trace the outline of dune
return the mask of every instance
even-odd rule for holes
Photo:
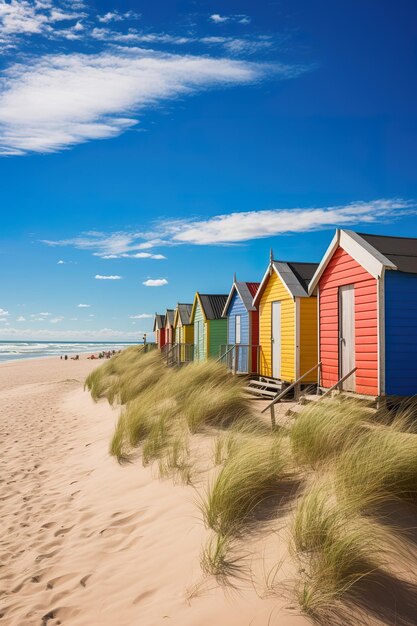
[[[285,538],[275,528],[247,542],[247,558],[252,560],[250,579],[243,577],[232,587],[222,587],[212,578],[203,578],[200,566],[201,548],[209,536],[203,524],[194,488],[158,480],[152,468],[143,468],[140,463],[120,465],[107,452],[119,411],[103,401],[95,404],[83,387],[85,376],[99,364],[83,358],[77,362],[50,358],[1,364],[0,369],[0,500],[1,504],[0,623],[9,626],[35,626],[63,624],[73,626],[156,626],[164,623],[185,626],[260,626],[270,624],[285,626],[305,626],[311,622],[298,614],[286,589],[293,572],[286,560]],[[283,564],[278,577],[279,592],[268,595],[264,585],[271,567],[282,560]]]

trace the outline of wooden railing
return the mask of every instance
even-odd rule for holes
[[[266,406],[260,413],[263,413],[270,409],[271,415],[271,423],[273,428],[277,427],[276,426],[275,413],[275,404],[281,401],[284,396],[293,389],[295,389],[294,395],[296,400],[298,400],[300,391],[300,385],[302,380],[311,373],[317,369],[318,369],[318,381],[320,381],[320,373],[321,361],[313,367],[302,375],[293,383],[277,394],[277,396],[273,399],[271,403]]]
[[[247,374],[259,372],[259,362],[260,346],[256,345],[242,344],[228,344],[220,346],[220,356],[217,361],[225,364],[229,371],[240,374]]]
[[[194,344],[186,343],[176,343],[174,344],[170,344],[170,346],[163,354],[164,358],[166,359],[167,365],[181,365],[187,363],[192,362],[194,358]]]
[[[333,391],[338,388],[341,392],[343,389],[343,382],[345,382],[348,378],[354,374],[358,367],[354,367],[350,372],[339,379],[333,386],[326,390],[324,394],[321,395],[320,400],[329,395]]]

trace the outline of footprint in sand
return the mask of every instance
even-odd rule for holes
[[[55,537],[63,535],[71,531],[74,526],[74,525],[66,528],[62,527],[56,531],[55,531],[54,535]]]
[[[86,587],[87,580],[93,575],[91,574],[87,574],[89,575],[86,575],[82,578],[81,578],[79,582],[81,586]]]
[[[149,590],[144,592],[143,592],[136,597],[133,601],[132,603],[135,605],[142,601],[143,600],[155,594],[155,590]]]
[[[58,549],[46,554],[44,554],[38,555],[35,560],[37,562],[39,562],[43,560],[44,559],[52,558],[54,556],[60,551]]]
[[[53,589],[58,586],[72,579],[78,575],[75,573],[70,573],[64,575],[58,576],[49,580],[46,585],[46,589]]]

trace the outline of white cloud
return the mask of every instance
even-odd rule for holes
[[[47,317],[51,315],[51,313],[49,312],[40,312],[39,315],[45,317]]]
[[[77,307],[80,308],[90,308],[91,306],[92,305],[88,304],[80,303],[82,304],[78,304]]]
[[[168,283],[167,279],[163,278],[161,279],[149,279],[143,282],[142,284],[147,287],[158,287],[163,286],[168,284]]]
[[[9,315],[9,312],[6,310],[2,308],[0,308],[0,317],[5,317]]]
[[[133,315],[129,316],[129,319],[147,319],[152,318],[155,316],[152,314],[143,313],[141,314]]]
[[[56,263],[59,264],[57,265],[64,264],[66,263],[62,260],[60,260]]]
[[[229,18],[226,16],[222,16],[219,14],[213,14],[211,15],[210,16],[210,20],[214,22],[215,23],[222,23],[227,22]]]
[[[100,280],[121,280],[122,278],[121,276],[117,275],[104,275],[96,274],[95,277],[95,279]]]
[[[128,11],[123,13],[119,13],[116,9],[115,11],[110,11],[104,14],[98,16],[98,21],[104,23],[117,22],[125,20],[131,20],[135,19],[135,20],[140,18],[140,14],[133,11]]]
[[[137,48],[125,48],[99,54],[67,54],[47,55],[25,63],[16,63],[4,71],[0,84],[0,155],[17,155],[29,152],[54,152],[85,141],[114,137],[138,124],[138,114],[148,108],[153,108],[161,102],[187,95],[212,87],[253,83],[273,73],[282,78],[293,76],[296,68],[285,66],[274,66],[222,58],[199,56],[164,54]]]
[[[405,215],[417,213],[417,202],[398,198],[355,202],[345,205],[285,209],[258,210],[243,212],[233,212],[208,218],[165,220],[152,225],[150,232],[118,232],[107,234],[96,232],[85,233],[73,238],[59,241],[43,241],[49,246],[71,246],[80,249],[93,251],[94,255],[110,258],[136,257],[135,251],[157,247],[187,244],[202,245],[216,245],[235,244],[260,238],[337,227],[345,227],[377,222],[392,221]]]
[[[64,320],[64,317],[60,316],[58,317],[52,318],[50,321],[50,323],[55,324],[60,322]]]
[[[264,210],[260,211],[238,212],[216,216],[206,220],[184,221],[171,222],[167,227],[171,231],[173,240],[177,242],[200,245],[238,243],[255,239],[291,233],[309,231],[337,226],[350,226],[355,224],[376,222],[396,218],[407,212],[417,213],[417,203],[401,199],[382,199],[368,202],[357,202],[346,205],[321,208]]]
[[[84,17],[86,14],[71,10],[67,10],[63,2],[61,8],[53,4],[51,0],[42,2],[38,0],[11,0],[9,3],[4,0],[0,0],[0,41],[5,42],[13,41],[13,37],[21,35],[28,35],[41,34],[47,36],[54,36],[54,24]]]
[[[162,260],[167,258],[161,254],[155,254],[142,252],[140,253],[134,253],[130,254],[126,253],[120,254],[110,254],[108,255],[100,253],[94,253],[94,256],[98,256],[104,259],[130,258],[139,259],[148,259]]]
[[[27,319],[23,316],[19,316],[16,320],[18,322],[25,322],[26,320]]]
[[[209,19],[216,24],[220,24],[228,22],[232,22],[242,24],[248,24],[251,22],[251,18],[245,14],[235,15],[230,15],[226,16],[215,13],[211,15]]]

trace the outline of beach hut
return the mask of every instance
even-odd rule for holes
[[[192,304],[178,303],[175,310],[173,327],[174,329],[174,341],[178,348],[177,353],[177,360],[182,363],[192,361],[193,359],[194,337],[194,326],[190,321],[192,308]]]
[[[317,344],[317,307],[316,296],[308,296],[308,284],[319,264],[314,263],[305,263],[278,261],[274,260],[271,250],[270,262],[263,279],[254,298],[253,304],[259,309],[259,327],[260,359],[259,374],[288,383],[294,382],[318,363]],[[315,370],[303,379],[302,383],[317,383],[317,371]]]
[[[174,332],[173,328],[174,318],[174,309],[167,309],[165,315],[165,341],[166,349],[170,349],[174,342]]]
[[[194,327],[194,360],[204,360],[211,357],[219,358],[221,346],[226,344],[227,340],[227,320],[221,317],[228,297],[227,294],[201,294],[196,292],[191,312],[190,321]]]
[[[227,343],[222,349],[224,360],[229,369],[239,374],[258,374],[259,338],[259,321],[258,310],[253,304],[253,299],[259,287],[260,282],[248,282],[236,281],[236,275],[223,311],[223,317],[227,319]]]
[[[364,234],[338,229],[309,286],[310,293],[318,291],[319,313],[319,356],[321,363],[321,386],[330,388],[343,378],[348,377],[340,385],[344,390],[372,396],[408,396],[417,394],[417,239]]]
[[[155,313],[153,331],[155,334],[155,341],[159,349],[163,348],[165,344],[165,317],[163,314],[159,314]]]

